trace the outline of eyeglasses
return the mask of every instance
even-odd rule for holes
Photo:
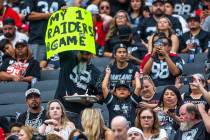
[[[140,118],[144,120],[146,119],[149,120],[153,119],[153,116],[141,116]]]
[[[108,6],[101,6],[100,9],[102,10],[106,10],[104,9],[108,10],[111,8]]]

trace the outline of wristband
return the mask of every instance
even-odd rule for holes
[[[48,123],[44,122],[42,123],[47,126],[48,126]]]

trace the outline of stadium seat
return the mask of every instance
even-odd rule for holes
[[[15,92],[25,92],[26,91],[28,87],[28,83],[26,82],[1,82],[0,85],[0,93],[3,93],[12,92],[10,93]]]
[[[186,64],[188,61],[188,57],[189,57],[187,53],[179,53],[178,56],[182,58]]]
[[[25,103],[25,91],[23,92],[11,92],[1,93],[0,96],[0,105],[12,104]]]
[[[41,80],[40,78],[41,82],[43,80],[58,80],[59,76],[59,74],[60,70],[42,70],[41,73]]]
[[[107,127],[108,125],[109,127],[109,113],[107,108],[105,104],[101,105],[102,104],[95,103],[93,107],[99,110],[100,110],[101,113],[103,117],[104,121]]]
[[[195,55],[195,63],[205,63],[205,60],[207,60],[207,53],[199,53]]]
[[[14,104],[4,105],[0,105],[0,111],[1,109],[0,114],[0,116],[16,116],[17,115],[16,112],[18,113],[22,113],[26,111],[27,107],[25,103],[23,104]]]
[[[186,93],[190,92],[189,91],[189,85],[183,85],[179,90],[181,94]]]
[[[204,74],[205,72],[205,65],[206,64],[202,63],[198,62],[200,63],[187,63],[184,65],[184,69],[183,70],[182,75],[190,75],[195,73],[199,73]]]
[[[54,97],[56,90],[49,90],[45,91],[42,91],[41,94],[42,103],[45,103],[49,102],[49,101],[54,99]]]
[[[91,61],[101,72],[105,70],[103,69],[105,69],[107,65],[109,65],[111,58],[103,57],[95,57],[97,58],[93,58]]]
[[[39,81],[34,84],[34,88],[36,88],[40,90],[40,92],[46,91],[55,90],[57,89],[58,81],[59,80],[47,80],[43,81]]]
[[[27,110],[27,106],[24,102],[23,104],[14,104],[4,105],[0,105],[0,111],[1,109],[0,113],[0,116],[15,116],[13,117],[18,116],[16,115],[24,112]],[[45,109],[47,105],[46,103],[42,103],[42,105]]]

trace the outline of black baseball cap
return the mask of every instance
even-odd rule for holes
[[[26,40],[20,39],[22,40],[18,40],[15,45],[16,48],[18,46],[21,45],[27,46],[28,44]]]
[[[125,48],[127,51],[127,46],[125,44],[121,43],[117,43],[116,45],[114,45],[113,49],[114,47],[114,51],[116,54],[116,51],[120,48]]]
[[[153,1],[152,5],[157,4],[155,3],[159,2],[163,4],[165,3],[164,0],[153,0]]]
[[[120,87],[124,87],[128,89],[129,91],[130,89],[130,88],[128,84],[127,84],[125,80],[121,80],[116,84],[115,89]]]
[[[127,36],[131,34],[132,34],[132,30],[130,26],[126,25],[120,25],[118,28],[119,36]]]
[[[187,19],[187,23],[188,22],[192,20],[194,20],[200,22],[200,17],[194,14],[190,15]]]

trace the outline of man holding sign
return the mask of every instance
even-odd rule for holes
[[[92,106],[92,103],[74,102],[67,102],[64,98],[64,96],[82,95],[86,94],[92,95],[92,94],[96,95],[97,93],[95,86],[97,79],[98,75],[100,75],[100,71],[90,62],[92,55],[92,53],[95,53],[95,44],[93,28],[92,19],[91,13],[83,9],[75,7],[72,7],[65,10],[62,10],[52,14],[49,20],[45,38],[47,54],[48,58],[58,53],[60,58],[60,67],[61,67],[60,71],[59,82],[55,97],[55,98],[60,100],[64,104],[65,108],[73,114],[76,118],[80,118],[80,113],[84,108]],[[78,128],[78,121],[73,123],[75,123]],[[74,51],[79,50],[81,51]]]

